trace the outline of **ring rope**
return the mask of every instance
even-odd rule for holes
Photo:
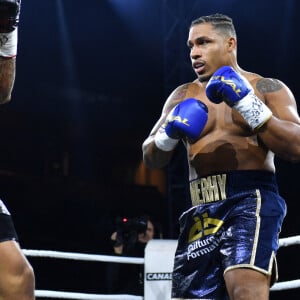
[[[141,264],[145,264],[145,258],[122,257],[106,255],[85,254],[79,253],[44,250],[40,250],[22,249],[23,253],[27,256],[38,257],[46,257],[62,259],[67,259],[88,261],[109,262],[120,263]],[[129,295],[111,295],[91,294],[68,292],[57,291],[41,290],[35,290],[36,297],[43,297],[65,299],[97,300],[143,300],[143,297],[139,296]],[[291,289],[300,288],[300,278],[295,280],[275,283],[270,290],[273,291],[277,291]],[[300,244],[300,235],[291,237],[279,239],[279,247],[285,247]]]
[[[143,300],[143,296],[137,296],[124,294],[116,295],[111,295],[91,294],[81,293],[67,292],[63,292],[44,290],[36,290],[35,292],[35,296],[38,297],[56,298],[63,299],[68,299],[99,300]]]
[[[121,257],[109,255],[84,254],[71,252],[52,251],[48,250],[40,250],[22,249],[23,253],[27,256],[38,257],[46,257],[62,259],[80,260],[85,261],[111,262],[120,263],[140,264],[144,264],[144,258],[126,257]]]
[[[272,291],[276,291],[283,290],[299,288],[300,286],[300,279],[295,280],[282,282],[279,282],[275,284],[271,288],[270,290]]]
[[[295,236],[286,238],[283,238],[279,239],[279,247],[286,247],[291,245],[300,244],[300,235]]]

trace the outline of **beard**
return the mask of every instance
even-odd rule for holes
[[[198,80],[202,83],[203,82],[208,82],[210,79],[212,75],[211,73],[210,75],[202,76],[198,76]]]

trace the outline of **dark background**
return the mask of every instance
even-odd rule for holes
[[[186,169],[181,148],[178,157],[164,173],[169,184],[167,189],[150,178],[152,174],[144,170],[145,180],[140,179],[141,162],[142,158],[141,145],[159,116],[166,96],[177,86],[195,78],[190,66],[186,41],[190,22],[198,16],[219,12],[230,15],[235,22],[239,48],[238,59],[241,67],[268,77],[278,78],[287,84],[299,99],[300,90],[298,71],[300,67],[299,54],[299,40],[300,29],[297,18],[300,4],[297,0],[256,1],[219,0],[204,1],[196,0],[92,0],[88,1],[66,0],[23,0],[19,32],[16,81],[11,103],[0,107],[0,119],[2,143],[0,149],[0,188],[3,199],[12,213],[23,248],[107,254],[110,248],[108,241],[118,215],[132,217],[145,212],[153,216],[165,238],[176,238],[178,215],[186,205],[183,201],[186,186],[182,179]],[[37,289],[47,289],[101,293],[106,290],[102,280],[105,276],[104,263],[87,263],[30,258],[36,272]],[[298,179],[299,165],[276,160],[280,191],[288,203],[288,213],[282,231],[282,237],[298,235],[300,226],[298,196]],[[296,268],[298,245],[279,250],[278,256],[281,281],[299,278],[300,269]],[[271,293],[271,299],[280,299],[284,296],[294,300],[299,293],[299,289],[282,292]]]

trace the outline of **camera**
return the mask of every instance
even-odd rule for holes
[[[117,232],[118,238],[117,238],[121,243],[121,241],[125,244],[135,243],[137,241],[138,235],[138,234],[143,233],[145,233],[147,229],[148,221],[147,219],[142,217],[132,218],[123,217],[121,218],[117,218]]]
[[[135,218],[130,218],[124,217],[122,218],[118,218],[117,221],[117,227],[124,233],[133,232],[142,233],[146,232],[147,228],[147,219],[141,217]]]

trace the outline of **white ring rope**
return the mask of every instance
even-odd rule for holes
[[[123,257],[108,255],[83,254],[82,253],[66,252],[53,251],[45,250],[30,250],[22,249],[23,253],[27,256],[38,257],[46,257],[62,259],[67,259],[78,260],[87,261],[110,262],[121,263],[140,264],[144,264],[144,258],[127,257]]]
[[[275,291],[291,289],[298,288],[300,287],[300,279],[295,280],[283,282],[279,282],[275,284],[272,286],[271,291]]]
[[[27,256],[38,257],[46,257],[62,259],[67,259],[87,261],[109,262],[120,263],[140,264],[144,264],[145,262],[144,258],[124,257],[105,255],[86,254],[70,252],[66,252],[43,250],[32,250],[22,249],[23,253]],[[91,294],[56,291],[40,290],[36,290],[35,293],[36,297],[41,297],[65,299],[97,300],[143,300],[143,297],[139,296],[129,295],[109,295]],[[290,281],[282,282],[277,283],[272,286],[271,291],[275,291],[291,289],[300,288],[300,279]],[[291,237],[279,239],[279,247],[285,247],[300,244],[300,235]]]
[[[42,290],[36,290],[35,292],[35,296],[38,297],[56,298],[63,299],[74,299],[95,300],[143,300],[143,296],[137,296],[124,294],[116,295],[110,295],[90,294],[83,293],[63,292],[54,291]]]
[[[295,236],[286,238],[283,238],[279,239],[279,247],[284,247],[297,244],[300,244],[300,235]]]

